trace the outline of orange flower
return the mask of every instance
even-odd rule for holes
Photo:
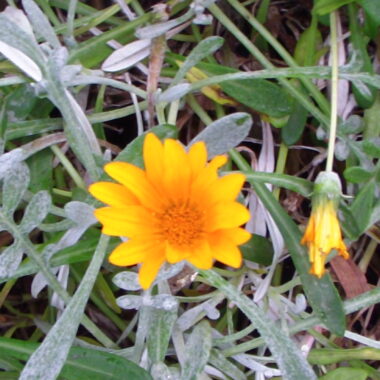
[[[246,208],[235,201],[245,180],[242,174],[235,173],[218,178],[217,170],[228,160],[225,156],[216,156],[207,165],[207,153],[205,144],[201,142],[193,144],[187,153],[179,141],[168,139],[163,143],[153,134],[149,133],[145,138],[143,150],[145,170],[125,162],[113,162],[105,165],[105,171],[120,184],[105,182],[99,182],[90,186],[89,191],[96,198],[110,206],[95,210],[95,215],[103,226],[102,233],[114,236],[123,236],[128,238],[111,253],[109,260],[113,265],[128,266],[142,263],[139,273],[140,284],[145,289],[149,288],[163,263],[167,262],[171,264],[186,260],[200,269],[211,269],[214,259],[235,268],[240,267],[242,260],[241,253],[237,246],[244,243],[250,238],[250,234],[240,226],[249,220],[250,215]]]
[[[324,275],[325,267],[324,269],[326,259],[331,250],[336,249],[339,255],[346,259],[350,258],[345,244],[342,239],[341,231],[338,219],[336,213],[338,203],[340,196],[340,182],[338,177],[335,173],[321,172],[316,180],[314,189],[312,213],[303,237],[300,243],[308,246],[309,254],[309,258],[312,265],[310,271],[310,273],[315,275],[320,278]]]

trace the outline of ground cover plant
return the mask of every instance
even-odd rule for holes
[[[231,0],[112,1],[8,0],[0,10],[0,179],[1,183],[0,239],[0,379],[86,380],[117,379],[270,379],[380,379],[379,311],[380,167],[379,25],[378,0],[243,1]]]

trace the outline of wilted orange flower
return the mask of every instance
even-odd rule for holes
[[[350,257],[342,238],[340,226],[336,212],[338,203],[340,196],[340,182],[338,177],[335,173],[321,172],[316,180],[314,189],[312,213],[303,237],[300,243],[308,245],[309,254],[309,258],[312,265],[310,271],[310,273],[315,275],[320,278],[323,276],[325,269],[325,262],[327,257],[331,250],[336,249],[339,255],[346,259]]]
[[[241,253],[237,246],[244,243],[250,238],[250,234],[240,226],[249,220],[250,214],[244,206],[235,201],[245,180],[244,175],[236,173],[218,177],[217,171],[228,159],[224,156],[216,156],[208,164],[206,147],[203,142],[195,143],[187,153],[179,141],[168,139],[162,143],[154,134],[150,133],[145,138],[143,150],[145,170],[125,162],[113,162],[105,165],[105,171],[120,184],[108,182],[99,182],[90,186],[89,191],[96,198],[110,206],[95,210],[96,216],[103,226],[102,233],[114,236],[123,236],[128,238],[111,253],[109,260],[113,265],[128,266],[140,263],[139,280],[142,287],[146,289],[151,285],[164,262],[175,263],[186,260],[200,269],[211,269],[214,259],[235,268],[241,265],[242,258]]]

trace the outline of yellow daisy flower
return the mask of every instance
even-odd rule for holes
[[[124,266],[142,264],[139,271],[139,282],[144,289],[149,288],[163,263],[167,262],[171,264],[186,260],[200,269],[211,269],[214,259],[235,268],[240,267],[242,260],[241,253],[237,246],[249,240],[250,234],[240,226],[249,220],[250,214],[244,206],[235,201],[245,180],[244,174],[236,173],[218,177],[217,170],[226,163],[227,158],[223,156],[216,156],[207,164],[207,151],[204,142],[195,143],[187,153],[179,141],[167,139],[162,143],[154,134],[148,133],[145,139],[143,149],[145,171],[127,162],[113,162],[104,166],[107,174],[119,183],[103,182],[94,183],[89,189],[91,195],[110,206],[95,210],[95,215],[103,226],[102,231],[106,235],[127,237],[129,239],[122,243],[110,254],[109,260],[113,265]]]
[[[336,249],[339,255],[346,259],[350,257],[342,237],[340,226],[336,213],[341,191],[339,178],[336,173],[326,172],[321,172],[316,179],[312,202],[312,213],[303,237],[300,243],[308,246],[309,254],[309,258],[312,265],[310,271],[310,273],[315,275],[321,279],[325,271],[325,262],[327,257],[331,250]]]

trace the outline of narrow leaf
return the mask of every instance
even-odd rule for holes
[[[252,119],[250,115],[242,112],[234,113],[221,118],[210,124],[191,141],[189,145],[191,145],[199,141],[203,141],[207,144],[208,156],[209,159],[216,155],[225,153],[235,147],[246,138],[252,125]]]
[[[102,65],[102,70],[109,72],[114,72],[126,69],[133,66],[137,63],[146,58],[150,53],[151,39],[145,39],[141,40],[134,41],[121,48],[116,50],[106,59]]]
[[[22,199],[23,195],[24,195],[29,183],[29,170],[26,164],[22,163],[19,163],[9,170],[4,180],[3,189],[3,212],[10,218],[12,218],[14,212]]]
[[[177,319],[178,303],[175,297],[168,295],[169,298],[164,300],[163,304],[159,307],[153,309],[150,315],[150,326],[149,333],[147,337],[147,345],[149,357],[152,363],[158,363],[163,361],[166,355],[173,326]]]
[[[50,209],[51,205],[51,197],[47,191],[41,191],[34,195],[26,208],[22,221],[21,220],[20,228],[23,233],[29,233],[35,228],[44,220]]]
[[[69,380],[82,380],[86,379],[97,380],[119,380],[121,375],[127,379],[152,380],[152,378],[147,371],[140,367],[136,364],[120,356],[103,351],[87,348],[71,347],[67,360],[60,374]],[[0,337],[0,356],[4,357],[5,355],[23,360],[27,360],[30,355],[41,345],[27,341],[23,341],[15,339]]]
[[[177,73],[175,77],[171,83],[172,86],[180,82],[184,77],[188,70],[189,70],[203,59],[209,55],[213,54],[217,50],[223,45],[224,39],[218,36],[212,36],[203,40],[192,50],[183,63]]]
[[[21,261],[23,254],[23,249],[17,241],[10,246],[4,249],[0,256],[0,278],[6,278],[12,276],[17,269]]]
[[[181,380],[190,380],[195,379],[197,375],[201,373],[207,363],[212,345],[211,331],[211,327],[207,321],[202,321],[195,327],[190,336],[187,342],[186,350],[187,354],[185,362],[182,369],[182,373]]]
[[[25,10],[32,24],[35,31],[39,34],[54,48],[60,48],[60,43],[57,36],[44,13],[40,9],[33,0],[23,0],[22,3]]]

